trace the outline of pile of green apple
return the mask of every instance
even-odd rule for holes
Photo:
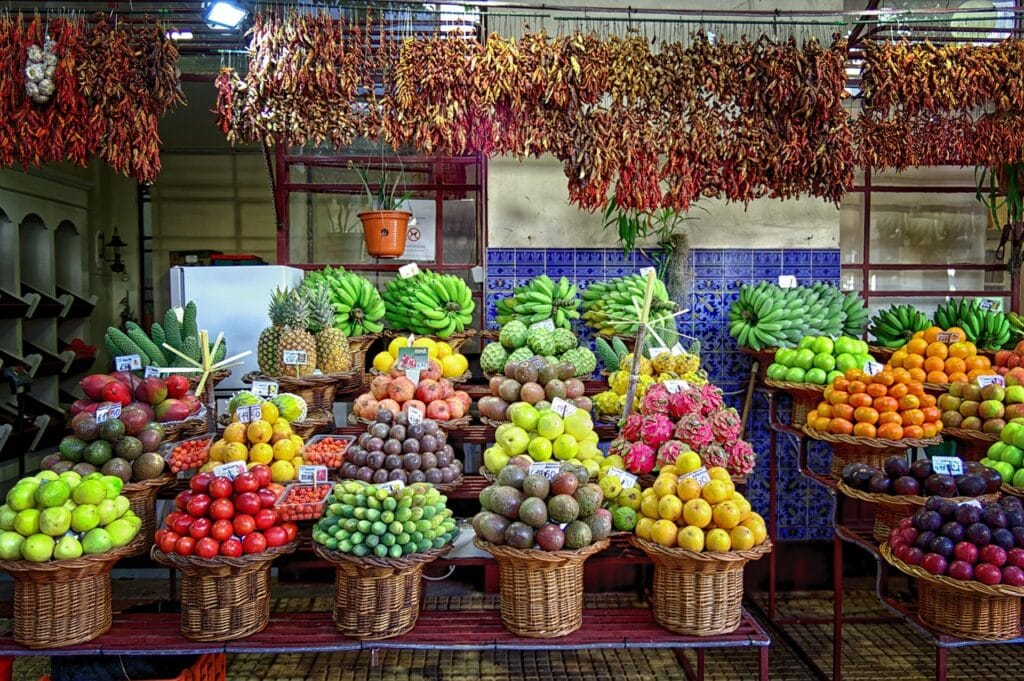
[[[6,503],[0,506],[0,559],[42,563],[50,561],[75,559],[85,555],[101,554],[127,545],[134,540],[141,528],[141,521],[130,508],[130,501],[120,493],[123,483],[120,478],[96,472],[83,476],[71,470],[61,473],[46,470],[18,481],[6,495]]]
[[[766,377],[771,380],[822,385],[830,384],[834,379],[850,369],[862,369],[867,362],[875,360],[868,352],[868,344],[863,340],[842,336],[835,339],[825,336],[804,336],[795,348],[779,348],[775,354],[775,361],[767,368]]]
[[[483,455],[485,467],[496,476],[515,456],[524,456],[535,462],[542,462],[551,460],[566,461],[586,468],[589,474],[596,478],[600,469],[600,462],[603,457],[589,412],[579,409],[563,417],[549,408],[538,409],[527,402],[518,402],[509,406],[507,413],[510,422],[500,425],[495,431],[495,444],[484,451]]]
[[[999,433],[1000,440],[990,445],[986,457],[981,460],[981,464],[999,472],[1004,482],[1015,487],[1024,488],[1024,423],[1014,420],[1006,424]]]

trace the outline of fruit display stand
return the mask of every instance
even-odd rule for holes
[[[775,390],[781,390],[790,396],[792,400],[792,408],[791,423],[805,423],[809,412],[813,411],[821,400],[826,386],[808,383],[796,383],[788,381],[780,381],[765,378],[764,382],[766,386]]]
[[[170,474],[166,474],[150,480],[126,483],[122,489],[122,494],[130,501],[130,508],[142,521],[140,535],[145,540],[139,545],[137,553],[147,553],[158,524],[157,520],[156,503],[158,494],[161,489],[172,484],[176,477]]]
[[[949,427],[943,429],[943,437],[955,440],[957,444],[957,456],[966,461],[979,461],[984,458],[990,445],[1000,440],[998,435],[975,430],[967,430]]]
[[[363,382],[362,372],[353,368],[349,371],[296,377],[284,376],[268,377],[257,371],[245,374],[242,378],[243,383],[251,384],[255,381],[272,381],[278,384],[280,392],[293,393],[303,398],[311,411],[326,412],[333,411],[336,392],[347,394],[354,390],[361,390]]]
[[[888,457],[897,454],[903,454],[907,449],[928,447],[942,443],[942,436],[930,438],[905,438],[898,440],[892,440],[881,438],[873,438],[834,434],[817,431],[805,425],[802,430],[804,435],[812,439],[826,442],[832,445],[833,454],[830,467],[830,474],[838,481],[843,467],[849,463],[860,462],[881,468]]]

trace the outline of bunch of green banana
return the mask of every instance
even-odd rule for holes
[[[385,316],[391,328],[408,331],[420,335],[431,335],[446,339],[456,332],[461,332],[471,324],[475,306],[470,289],[462,279],[454,275],[440,274],[425,269],[412,277],[395,279],[387,284],[383,292],[383,300],[386,307]]]
[[[636,333],[639,327],[639,319],[646,288],[646,277],[638,273],[609,280],[594,282],[583,293],[583,318],[588,325],[604,335],[631,335]],[[669,297],[663,281],[655,280],[649,316],[651,327],[670,347],[675,341],[675,319],[671,316],[679,308]]]
[[[1024,337],[1024,317],[1015,312],[1005,313],[1010,329],[1010,339],[1002,346],[1006,349],[1015,349],[1015,347]]]
[[[964,330],[968,341],[972,342],[980,349],[1000,349],[1011,340],[1010,322],[1002,312],[996,310],[984,309],[980,301],[976,299],[951,299],[937,308],[934,319],[936,325],[944,329],[958,327]]]
[[[513,296],[497,300],[497,320],[500,326],[514,319],[519,319],[528,325],[545,321],[551,318],[556,328],[571,329],[573,320],[580,318],[578,310],[580,302],[576,285],[564,276],[556,282],[546,275],[539,275],[524,285],[516,288]]]
[[[932,324],[926,314],[909,305],[901,304],[879,310],[871,319],[871,325],[868,330],[876,338],[875,342],[882,347],[899,348],[912,338],[915,333],[926,329]]]
[[[385,304],[380,294],[371,282],[366,278],[340,267],[334,268],[328,266],[321,270],[308,272],[303,282],[303,287],[314,292],[321,284],[327,288],[335,311],[335,319],[334,326],[350,337],[381,332],[383,328],[382,320],[385,315]]]
[[[795,346],[805,335],[822,336],[861,335],[867,318],[863,302],[855,292],[844,293],[832,285],[819,283],[806,287],[782,288],[773,283],[762,282],[755,286],[745,285],[741,287],[738,300],[732,304],[729,314],[730,332],[740,345],[758,350],[765,348]]]
[[[148,335],[140,326],[130,321],[126,322],[124,331],[116,327],[108,327],[104,337],[105,344],[112,358],[127,355],[138,355],[143,367],[188,367],[193,366],[177,354],[168,349],[165,344],[196,361],[200,361],[202,356],[197,319],[197,308],[195,302],[189,301],[184,308],[180,321],[176,309],[168,309],[163,316],[163,323],[154,322]],[[214,362],[220,362],[226,355],[226,344],[223,339],[213,358]],[[212,351],[214,345],[211,341],[210,347]]]

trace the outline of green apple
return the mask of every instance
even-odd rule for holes
[[[81,475],[73,470],[62,472],[59,477],[70,486],[72,490],[81,482]]]
[[[78,538],[73,535],[67,535],[58,540],[53,552],[54,559],[59,560],[66,560],[75,559],[81,557],[83,553],[83,548]]]
[[[787,372],[785,378],[786,381],[796,383],[802,383],[805,379],[805,369],[798,367],[792,367]]]
[[[106,529],[110,537],[113,547],[117,548],[125,546],[133,540],[137,533],[137,526],[126,518],[120,518],[109,524]]]
[[[1024,386],[1020,385],[1008,385],[1005,390],[1004,404],[1024,403]]]
[[[530,456],[534,461],[539,462],[547,461],[551,459],[553,452],[553,448],[552,441],[537,434],[530,442],[528,446],[528,452]]]
[[[59,474],[54,471],[50,470],[43,470],[34,475],[35,479],[41,483],[46,482],[54,481],[59,479]]]
[[[843,376],[843,372],[837,370],[829,371],[826,379],[826,383],[830,384],[834,382],[835,379]]]
[[[836,363],[836,359],[832,354],[824,353],[820,353],[815,355],[813,362],[814,368],[822,370],[826,373],[835,369]]]
[[[1015,447],[1010,446],[1005,449],[1000,460],[1000,461],[1011,465],[1015,470],[1021,468],[1024,461],[1024,451]]]
[[[985,457],[980,461],[981,465],[986,467],[991,468],[994,461],[988,457]]]
[[[496,444],[484,450],[483,457],[484,463],[487,470],[496,475],[508,464],[511,457],[501,445]]]
[[[577,440],[578,446],[577,458],[586,461],[592,459],[597,459],[601,458],[601,453],[596,443],[594,443],[588,440]]]
[[[994,463],[992,467],[999,472],[1003,480],[1012,480],[1015,473],[1014,467],[1010,464],[1004,461]]]
[[[1010,484],[1015,487],[1024,488],[1024,468],[1015,471],[1014,475]],[[0,541],[2,541],[2,537],[0,537]]]
[[[117,519],[117,508],[115,502],[109,499],[103,499],[97,506],[101,526],[105,526]]]
[[[5,560],[20,560],[22,557],[22,545],[25,538],[16,532],[10,531],[4,531],[0,533],[0,559]]]
[[[775,358],[775,362],[784,366],[788,367],[792,365],[796,357],[797,351],[792,348],[781,348],[776,351]]]
[[[122,495],[118,495],[114,500],[117,511],[117,518],[124,517],[129,511],[131,503],[128,498]]]
[[[834,353],[838,355],[841,354],[854,354],[860,351],[860,346],[856,339],[845,336],[839,336],[834,343]]]
[[[111,500],[117,497],[121,493],[124,482],[118,477],[110,475],[105,475],[100,478],[106,489],[106,498]]]
[[[806,370],[812,368],[814,360],[815,354],[810,348],[805,348],[798,350],[793,366]]]
[[[1009,447],[1013,446],[1003,442],[995,442],[988,449],[986,458],[994,462],[1001,461],[1003,452]]]
[[[51,559],[55,546],[55,542],[53,538],[44,534],[33,534],[25,539],[22,545],[22,555],[24,559],[30,562],[46,562]]]
[[[816,338],[812,344],[811,349],[817,354],[825,354],[832,355],[834,348],[834,343],[832,339],[826,336],[821,336]]]
[[[856,368],[861,368],[864,363],[858,363],[855,356],[849,353],[841,353],[836,356],[836,370],[843,372]]]
[[[106,497],[106,488],[102,482],[94,478],[89,480],[87,476],[73,491],[72,498],[76,504],[86,504],[99,505]]]
[[[1024,429],[1023,429],[1013,434],[1011,444],[1019,449],[1024,449]]]
[[[780,381],[784,380],[785,375],[788,370],[787,366],[777,362],[770,364],[766,372],[766,378],[773,380]]]
[[[817,368],[812,368],[806,372],[804,378],[805,382],[820,385],[825,384],[827,379],[827,374],[823,369]]]
[[[816,342],[817,338],[816,336],[804,336],[799,342],[797,346],[797,350],[808,349],[812,349],[815,342]]]
[[[1003,427],[999,435],[1001,443],[994,443],[993,446],[996,444],[1012,444],[1013,438],[1017,432],[1024,428],[1021,424],[1013,423],[1012,422]]]
[[[576,458],[578,451],[578,443],[575,437],[565,432],[553,441],[553,454],[557,459],[565,461]]]
[[[42,484],[36,489],[35,496],[36,505],[41,508],[51,508],[61,506],[70,499],[71,493],[71,487],[64,481],[57,479]]]

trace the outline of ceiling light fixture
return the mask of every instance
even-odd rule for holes
[[[219,28],[232,29],[238,28],[248,13],[244,6],[240,3],[227,0],[216,0],[207,4],[204,16],[206,22]]]

